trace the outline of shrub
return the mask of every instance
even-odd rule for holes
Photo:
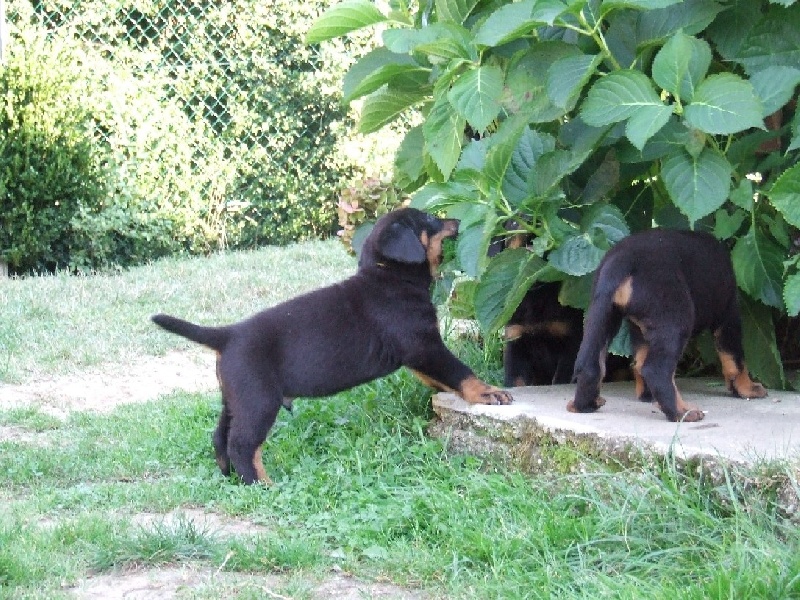
[[[800,255],[796,251],[800,225],[800,118],[795,101],[800,74],[797,49],[800,45],[800,4],[795,0],[728,1],[702,0],[565,0],[389,2],[389,6],[368,0],[345,0],[325,13],[309,31],[308,41],[319,42],[376,24],[381,25],[383,45],[360,60],[344,77],[344,98],[364,101],[360,128],[375,132],[410,108],[421,108],[426,121],[407,133],[396,159],[396,180],[415,195],[411,205],[456,213],[463,218],[457,253],[464,271],[475,280],[474,309],[484,329],[491,334],[508,319],[529,287],[536,281],[564,281],[562,301],[582,309],[588,304],[591,275],[610,246],[630,232],[654,226],[706,229],[729,244],[743,304],[745,350],[751,370],[770,387],[787,385],[776,343],[773,315],[800,313]],[[531,249],[510,249],[488,259],[487,246],[509,221],[534,239]]]
[[[73,219],[83,207],[100,205],[105,198],[104,174],[95,160],[95,144],[87,124],[89,120],[85,106],[71,99],[82,98],[83,92],[79,85],[80,72],[68,58],[72,49],[60,39],[49,43],[40,37],[28,36],[0,70],[0,129],[5,133],[0,142],[0,213],[3,223],[0,233],[0,258],[8,263],[12,271],[45,270],[68,264],[74,232],[72,225]]]

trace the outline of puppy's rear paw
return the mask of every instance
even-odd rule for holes
[[[691,408],[678,416],[676,420],[678,422],[696,422],[701,420],[704,418],[705,414],[701,409]]]
[[[568,412],[577,413],[583,413],[594,412],[604,405],[606,401],[602,396],[598,396],[591,402],[580,405],[577,405],[575,399],[571,400],[567,405],[566,408]]]

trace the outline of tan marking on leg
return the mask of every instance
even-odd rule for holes
[[[519,376],[514,380],[514,386],[517,387],[523,387],[527,385],[527,383],[524,379],[523,377]]]
[[[705,415],[703,411],[686,403],[683,399],[681,394],[676,385],[674,374],[672,381],[674,387],[676,400],[677,418],[678,421],[693,422],[698,421],[703,419]]]
[[[735,379],[733,384],[740,397],[747,398],[762,398],[768,395],[766,388],[760,383],[753,382],[749,376],[746,366]]]
[[[464,400],[472,404],[510,404],[513,400],[512,396],[507,392],[498,388],[488,385],[473,375],[461,382],[459,394]]]
[[[414,369],[409,369],[423,384],[427,386],[440,391],[444,391],[457,393],[457,391],[426,375]]]
[[[569,323],[566,321],[555,320],[545,324],[545,328],[548,333],[554,337],[566,337],[569,335],[571,328]]]
[[[767,396],[767,391],[761,384],[753,382],[749,376],[748,370],[745,365],[740,371],[732,354],[718,350],[718,355],[721,363],[723,375],[727,388],[732,392],[743,398],[761,398]]]
[[[525,333],[525,329],[522,325],[518,324],[511,325],[507,325],[504,330],[504,341],[512,341],[520,338]]]
[[[257,474],[257,479],[261,482],[268,485],[274,484],[267,474],[264,468],[262,458],[262,448],[258,447],[254,454],[252,463],[255,470]]]
[[[645,361],[649,350],[648,346],[644,345],[639,347],[636,351],[634,359],[633,369],[635,384],[635,393],[637,398],[641,399],[646,389],[646,384],[641,374],[641,370]]]
[[[506,248],[513,249],[521,248],[525,246],[527,242],[527,236],[524,234],[514,234],[508,238],[506,244]]]
[[[217,456],[215,459],[220,469],[223,473],[225,473],[229,471],[229,466],[227,462],[225,461],[223,457]]]
[[[618,287],[615,292],[613,298],[613,303],[622,309],[628,306],[632,293],[632,276],[628,276]]]

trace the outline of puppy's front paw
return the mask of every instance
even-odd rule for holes
[[[491,387],[480,395],[484,398],[484,403],[495,405],[507,405],[513,403],[513,397],[507,391]]]
[[[473,376],[463,381],[461,385],[460,392],[461,397],[470,404],[480,404],[503,405],[511,404],[513,400],[512,396],[506,391],[490,386]]]

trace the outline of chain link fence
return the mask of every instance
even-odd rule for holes
[[[103,90],[102,109],[95,111],[95,137],[112,149],[118,173],[138,180],[118,184],[144,186],[148,194],[157,195],[157,206],[184,206],[202,214],[205,242],[211,246],[251,246],[266,243],[279,243],[331,233],[335,223],[335,189],[354,166],[339,152],[340,140],[351,133],[348,113],[337,97],[348,56],[362,49],[346,46],[307,47],[301,36],[328,1],[298,3],[291,0],[232,0],[228,2],[192,0],[5,0],[7,31],[1,43],[7,53],[32,30],[80,42],[88,73],[87,98],[95,88]]]

